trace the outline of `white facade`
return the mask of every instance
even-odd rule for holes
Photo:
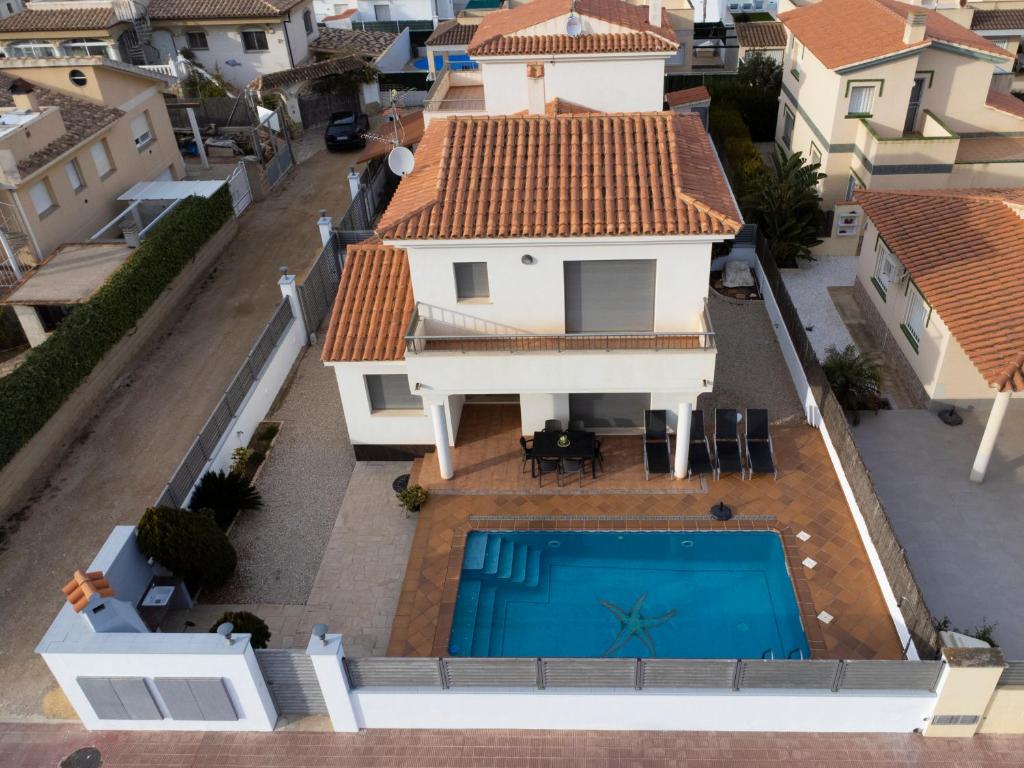
[[[363,22],[386,21],[429,21],[435,18],[442,20],[454,18],[454,9],[452,0],[358,0],[357,4],[359,11],[354,20]]]

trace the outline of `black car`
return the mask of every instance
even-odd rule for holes
[[[367,115],[358,111],[343,111],[331,113],[325,133],[325,145],[328,150],[358,148],[366,147],[366,140],[363,136],[369,129],[369,119]]]

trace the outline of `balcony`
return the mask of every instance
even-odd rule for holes
[[[897,167],[900,175],[917,172],[934,174],[945,168],[946,173],[950,172],[955,161],[960,141],[960,136],[950,130],[930,111],[924,110],[918,120],[920,132],[896,132],[889,128],[872,123],[868,118],[860,118],[854,145],[860,150],[858,156],[867,175],[884,175],[893,173]]]
[[[482,74],[481,70],[454,70],[446,66],[441,71],[427,95],[424,105],[424,119],[427,124],[432,117],[445,117],[456,115],[486,114]]]

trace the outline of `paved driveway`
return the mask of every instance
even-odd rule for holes
[[[270,197],[243,213],[239,234],[193,297],[174,329],[140,358],[97,418],[52,471],[44,494],[17,514],[23,518],[0,562],[0,717],[33,716],[53,679],[32,650],[60,606],[60,589],[76,568],[86,567],[115,524],[136,523],[146,506],[153,503],[280,300],[277,269],[283,264],[300,274],[321,251],[315,222],[320,208],[339,216],[350,202],[345,176],[353,155],[322,153],[293,171]],[[10,500],[0,500],[0,509],[11,510]]]
[[[954,626],[970,630],[986,621],[997,623],[994,635],[1009,659],[1024,659],[1024,592],[1021,588],[1024,565],[1024,404],[1015,401],[1005,420],[999,444],[983,485],[970,482],[969,473],[987,418],[987,409],[963,413],[966,423],[954,429],[946,426],[928,410],[896,410],[864,415],[860,425],[851,431],[859,448],[933,616],[948,616]]]

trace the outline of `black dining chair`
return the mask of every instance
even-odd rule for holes
[[[601,449],[602,445],[600,439],[595,438],[594,443],[594,458],[596,461],[598,466],[602,472],[604,471],[603,460],[603,455]]]
[[[550,419],[545,421],[544,430],[546,432],[562,432],[562,425],[560,420],[554,419]]]
[[[581,432],[586,430],[586,426],[583,420],[578,419],[576,420],[570,420],[569,425],[569,431],[579,431]]]
[[[581,488],[584,472],[593,459],[583,458],[563,458],[560,462],[558,481],[559,486],[561,486],[561,481],[563,477],[574,474],[578,475],[579,484]]]
[[[561,466],[560,459],[554,458],[536,457],[535,462],[538,474],[540,487],[543,487],[543,479],[545,474],[555,474],[557,484]]]
[[[522,473],[525,473],[527,463],[530,462],[531,476],[534,476],[534,464],[535,458],[532,451],[533,447],[532,445],[533,440],[522,436],[519,438],[522,454]]]

